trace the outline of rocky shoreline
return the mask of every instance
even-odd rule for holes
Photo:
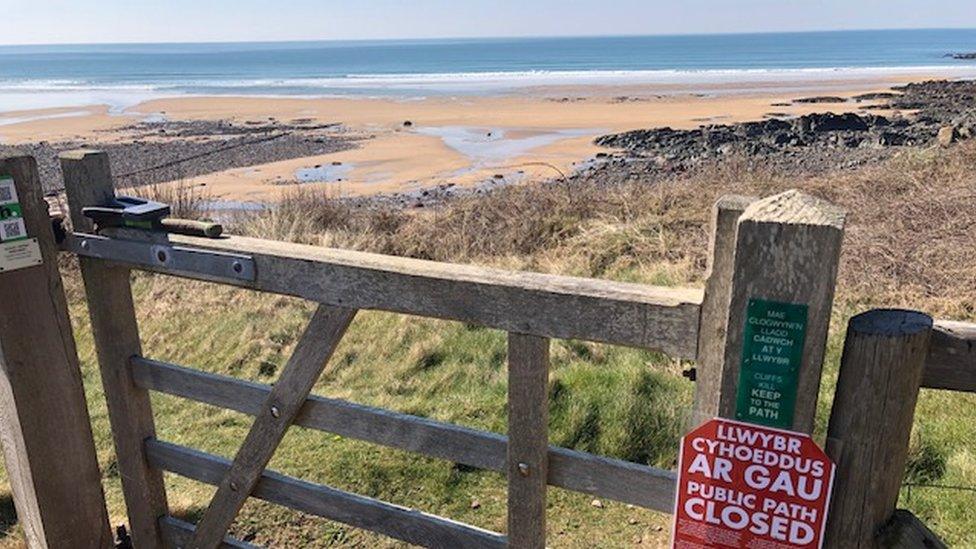
[[[609,155],[606,164],[595,169],[606,175],[615,171],[640,172],[680,172],[701,164],[735,156],[758,159],[799,172],[815,172],[852,167],[886,158],[897,149],[937,144],[946,145],[976,136],[976,81],[931,81],[896,87],[890,92],[857,96],[850,101],[877,101],[854,112],[839,114],[828,112],[792,117],[771,113],[765,120],[727,125],[705,125],[693,130],[679,130],[660,128],[627,132],[599,137],[595,143],[618,151]],[[842,97],[797,98],[796,103],[847,103]],[[894,113],[883,115],[872,113],[879,110]]]
[[[734,158],[745,158],[790,173],[804,174],[847,169],[881,161],[908,147],[947,146],[957,141],[976,137],[976,81],[928,81],[896,87],[889,91],[858,95],[849,99],[832,96],[797,98],[793,102],[824,105],[824,112],[795,117],[778,114],[774,103],[764,120],[733,124],[708,124],[692,130],[656,128],[600,136],[595,143],[612,150],[582,163],[569,179],[588,184],[612,184],[628,181],[652,182],[668,176]],[[42,142],[17,148],[36,155],[45,189],[59,189],[61,177],[56,158],[58,152],[84,146],[107,150],[118,185],[130,187],[189,178],[229,169],[326,154],[355,147],[362,136],[349,134],[341,124],[320,124],[304,119],[285,121],[269,119],[234,123],[226,121],[144,121],[113,132],[104,139],[52,143]],[[409,192],[345,199],[360,207],[424,208],[458,197],[485,194],[508,184],[504,177],[495,177],[470,187],[446,183]],[[834,114],[829,107],[841,105],[846,112],[853,103],[856,111]],[[12,148],[0,145],[0,153]]]
[[[607,185],[636,181],[650,183],[680,173],[735,158],[769,166],[785,173],[811,174],[853,169],[869,164],[881,162],[902,150],[913,147],[948,146],[956,142],[976,137],[976,81],[928,81],[893,87],[891,91],[867,93],[849,98],[826,96],[799,98],[793,102],[849,107],[851,103],[859,105],[855,112],[837,114],[828,111],[795,117],[770,112],[764,120],[734,124],[710,124],[691,130],[657,128],[606,135],[595,139],[596,144],[613,150],[583,164],[570,178],[573,183]],[[358,199],[358,204],[404,207],[429,207],[456,197],[484,194],[504,185],[504,181],[486,181],[482,186],[463,188],[448,184],[420,191]]]
[[[233,168],[252,166],[278,161],[333,153],[355,147],[358,137],[347,135],[340,124],[319,124],[306,120],[280,121],[270,119],[240,123],[225,121],[144,121],[111,132],[104,140],[43,142],[14,146],[0,145],[0,153],[7,153],[15,149],[27,152],[37,158],[40,177],[45,189],[50,191],[61,188],[61,173],[57,158],[59,152],[84,147],[95,147],[108,153],[114,178],[119,187],[132,187],[185,179]]]

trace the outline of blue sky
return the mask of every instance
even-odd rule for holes
[[[193,41],[224,41],[505,36],[708,33],[885,28],[913,28],[976,27],[976,0],[691,0],[168,0],[0,0],[4,22],[0,28],[0,44]]]

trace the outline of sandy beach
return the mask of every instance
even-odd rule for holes
[[[592,142],[599,135],[642,128],[667,127],[681,129],[827,111],[840,112],[864,110],[872,101],[801,103],[798,98],[826,95],[847,98],[868,92],[883,91],[897,84],[926,78],[922,75],[901,75],[884,78],[814,82],[768,82],[698,85],[692,94],[686,86],[666,85],[620,86],[614,87],[570,86],[527,89],[503,95],[413,98],[179,97],[150,100],[114,113],[104,105],[0,113],[0,140],[6,144],[69,141],[90,145],[131,140],[132,134],[124,128],[145,120],[190,121],[227,121],[239,124],[278,122],[336,124],[343,137],[354,139],[357,146],[343,151],[234,168],[187,178],[180,183],[202,187],[215,200],[270,202],[295,183],[328,189],[344,197],[414,191],[446,184],[469,186],[488,181],[514,183],[570,173],[603,150]]]
[[[976,548],[976,265],[976,12],[973,1],[913,2],[633,2],[526,0],[518,2],[142,2],[106,1],[13,4],[0,35],[0,297],[0,547],[254,547],[310,549],[435,547],[630,548],[713,546],[767,549],[909,545]],[[713,416],[737,417],[735,433],[718,432],[720,448],[696,445],[715,434]]]

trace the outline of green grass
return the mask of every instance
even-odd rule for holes
[[[463,324],[368,311],[360,312],[313,392],[500,433],[506,432],[506,340],[503,332]],[[679,375],[680,365],[656,353],[573,341],[553,342],[550,384],[552,441],[558,444],[664,467],[672,467],[684,412],[690,407],[691,384]],[[140,274],[134,284],[145,356],[262,383],[273,383],[287,359],[313,307],[301,301]],[[505,481],[504,476],[302,428],[292,428],[269,467],[289,475],[430,512],[497,531],[505,531]],[[549,517],[551,536],[557,546],[625,546],[640,540],[653,545],[666,535],[669,516],[607,501],[595,508],[589,496],[551,489]],[[232,530],[237,536],[267,545],[399,547],[403,545],[376,535],[259,502],[249,502]],[[158,438],[231,458],[250,425],[250,417],[166,395],[152,396]],[[124,509],[86,312],[82,303],[73,300],[72,309],[111,515],[116,523],[124,521]],[[197,520],[214,489],[167,474],[168,499],[175,514]]]
[[[505,336],[502,332],[468,325],[376,312],[360,312],[314,392],[504,434],[506,422]],[[662,467],[673,467],[685,413],[690,407],[692,384],[679,375],[684,365],[656,353],[561,339],[553,343],[550,383],[550,436],[554,444]],[[140,274],[133,284],[146,356],[262,383],[274,382],[310,314],[312,305],[297,300]],[[505,530],[505,482],[503,476],[302,428],[292,428],[270,465],[286,474],[430,512],[497,531]],[[909,476],[913,481],[940,484],[976,485],[976,398],[943,391],[922,391],[913,441]],[[670,516],[605,501],[602,508],[591,505],[594,498],[553,488],[549,502],[550,542],[553,547],[631,546],[637,539],[650,546],[666,543]],[[245,508],[232,530],[238,537],[276,546],[402,547],[383,537],[253,500]],[[159,438],[231,458],[251,423],[247,416],[168,396],[154,394],[153,403]],[[124,522],[124,509],[86,312],[79,299],[71,305],[110,510],[114,523]],[[911,509],[953,545],[976,545],[971,526],[973,494],[961,491],[917,488],[903,492],[902,505]],[[197,520],[213,492],[211,487],[167,474],[168,499],[175,514]],[[854,309],[838,306],[830,339],[817,430],[822,440],[842,344],[841,329]]]
[[[263,219],[251,220],[239,229],[264,236],[451,261],[669,285],[700,285],[704,262],[707,211],[716,196],[729,192],[765,195],[795,186],[831,199],[851,209],[826,357],[815,435],[824,440],[847,320],[855,313],[878,306],[903,306],[961,319],[976,319],[976,287],[970,254],[976,243],[976,200],[973,196],[975,147],[913,153],[889,166],[808,180],[749,172],[730,162],[718,173],[665,184],[642,183],[616,188],[516,187],[425,214],[349,210],[318,198],[309,202],[300,196]],[[505,333],[469,325],[374,312],[361,312],[316,387],[315,393],[501,433],[506,431]],[[550,438],[555,444],[662,467],[672,467],[694,386],[679,374],[687,366],[656,353],[573,341],[553,341],[550,383]],[[137,275],[134,286],[145,356],[262,383],[274,383],[309,317],[312,305],[297,300],[148,275]],[[505,530],[505,481],[503,476],[301,428],[292,428],[270,465],[281,472],[498,531]],[[906,480],[924,484],[976,487],[976,395],[923,390],[918,405]],[[549,499],[549,546],[559,547],[663,546],[668,540],[670,516],[607,501],[595,507],[592,497],[552,488]],[[237,537],[272,546],[401,547],[384,537],[252,500],[232,528]],[[163,395],[153,395],[158,438],[231,457],[251,424],[246,416]],[[78,271],[68,265],[64,273],[112,524],[125,522],[125,509]],[[919,486],[903,490],[900,505],[913,511],[952,546],[976,547],[976,492]],[[168,499],[173,513],[196,520],[214,489],[167,474]],[[0,479],[0,546],[20,546],[22,538],[14,522],[8,481]],[[320,208],[319,217],[309,217],[308,207]]]
[[[949,391],[922,389],[917,404],[904,482],[935,485],[927,488],[902,486],[898,506],[912,511],[951,547],[976,547],[976,534],[973,510],[976,506],[976,395]],[[835,307],[825,361],[815,435],[822,444],[824,439],[843,346],[844,329],[850,316],[866,308],[864,303],[858,303],[857,308],[842,298]],[[949,489],[941,486],[969,487],[969,490]]]
[[[976,534],[974,514],[976,507],[976,395],[962,395],[944,391],[922,390],[916,412],[916,423],[913,430],[906,481],[915,483],[967,488],[959,489],[929,487],[903,488],[900,499],[900,505],[913,511],[952,546],[976,547]]]

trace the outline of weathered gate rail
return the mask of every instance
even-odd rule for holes
[[[816,363],[805,382],[808,393],[817,386],[839,252],[841,217],[827,205],[792,192],[760,201],[735,197],[718,201],[713,222],[709,283],[705,290],[679,289],[465,266],[232,236],[213,239],[176,235],[162,236],[121,230],[94,236],[80,212],[81,206],[104,201],[114,193],[105,155],[75,152],[62,159],[76,233],[65,238],[62,248],[81,256],[85,277],[102,368],[132,383],[114,395],[106,391],[110,406],[135,415],[113,421],[121,468],[142,476],[136,480],[123,476],[134,536],[140,546],[168,545],[193,546],[201,540],[192,526],[169,516],[158,471],[165,470],[236,493],[230,460],[155,439],[147,391],[162,392],[268,419],[267,408],[276,409],[272,387],[151,360],[140,352],[127,272],[138,269],[296,297],[346,310],[373,309],[466,322],[509,331],[509,436],[500,435],[329,398],[297,394],[293,424],[507,474],[509,482],[508,536],[263,470],[268,459],[251,467],[254,481],[241,487],[240,503],[248,495],[421,545],[440,547],[544,547],[546,484],[666,512],[672,511],[675,486],[674,472],[547,445],[548,338],[569,338],[658,350],[678,359],[697,360],[709,343],[726,364],[729,344],[724,336],[709,341],[703,330],[739,330],[733,304],[746,290],[789,301],[811,302],[810,353]],[[966,390],[976,386],[971,337],[976,333],[956,324],[946,324],[935,339],[925,380],[928,386]],[[723,415],[728,389],[715,387],[698,387],[699,398],[706,393],[719,409],[697,411]],[[794,426],[809,431],[816,402],[815,391]],[[760,262],[774,257],[777,267],[750,274],[744,258]],[[727,379],[736,373],[726,370],[701,372],[709,380]],[[267,459],[278,443],[272,440],[264,448]],[[222,536],[229,521],[215,526]],[[221,506],[219,492],[210,510]]]
[[[737,373],[734,358],[741,349],[742,303],[748,294],[810,305],[810,328],[794,430],[811,430],[844,216],[827,204],[792,191],[762,200],[730,196],[719,201],[713,215],[709,278],[705,290],[667,288],[456,265],[239,237],[212,239],[121,230],[94,232],[80,207],[105,202],[115,195],[105,154],[81,151],[61,156],[74,230],[60,245],[80,258],[131,529],[136,547],[207,546],[219,541],[227,525],[248,495],[418,544],[437,547],[544,547],[546,484],[666,512],[672,509],[675,486],[674,472],[547,445],[548,338],[569,338],[658,350],[675,358],[697,361],[698,379],[694,416],[727,415]],[[307,393],[357,309],[373,309],[466,322],[509,331],[509,432],[508,437]],[[329,332],[329,342],[300,345],[274,388],[145,358],[140,345],[129,276],[132,268],[302,298],[321,304],[311,324]],[[508,536],[264,470],[287,425],[293,424],[507,474],[509,485]],[[148,392],[162,392],[258,417],[235,462],[156,439]],[[920,378],[922,387],[976,392],[976,325],[937,321]],[[198,528],[170,516],[161,473],[167,471],[220,487]],[[320,332],[310,329],[301,340],[317,340]],[[224,546],[249,546],[228,538]]]
[[[934,323],[921,381],[921,386],[925,388],[950,390],[976,393],[976,323],[972,323],[944,320],[936,320]]]
[[[471,322],[505,330],[521,323],[522,329],[556,338],[577,339],[644,348],[656,348],[678,359],[697,360],[697,343],[702,290],[670,288],[531,273],[520,273],[466,265],[457,265],[232,236],[221,241],[173,234],[169,238],[173,246],[247,254],[266,268],[273,267],[280,272],[302,269],[301,279],[308,282],[305,288],[271,274],[253,280],[235,279],[213,268],[221,261],[233,261],[233,256],[199,254],[200,265],[189,264],[190,269],[164,264],[146,252],[143,242],[131,243],[95,235],[70,234],[60,247],[81,256],[98,258],[145,271],[216,282],[317,301],[332,299],[363,309],[378,309]],[[922,387],[976,393],[976,323],[947,320],[935,320],[922,380]],[[472,305],[483,304],[482,308],[446,304],[444,300],[434,302],[412,301],[409,292],[423,288],[423,292],[475,292],[485,297],[466,295]],[[349,295],[343,300],[341,287],[351,287],[359,277],[372,295]],[[528,310],[497,312],[498,303],[512,299],[525,304]],[[432,276],[437,270],[443,275],[426,279],[417,273],[427,268]],[[598,309],[588,319],[579,315],[591,307]],[[394,294],[384,299],[384,286]],[[83,240],[92,247],[88,251],[81,246]],[[550,317],[541,311],[552,311]]]
[[[211,239],[120,230],[93,234],[90,222],[80,214],[83,206],[107,202],[114,194],[105,154],[80,152],[61,157],[75,233],[66,236],[61,247],[80,256],[94,330],[133,537],[137,546],[209,546],[220,539],[247,494],[417,544],[438,547],[544,547],[546,484],[668,512],[672,506],[676,475],[670,471],[547,445],[548,338],[570,338],[658,350],[679,358],[694,359],[697,353],[701,290],[666,288],[448,264],[239,237]],[[312,326],[322,311],[344,311],[346,324],[357,309],[373,309],[466,322],[509,331],[509,430],[508,437],[332,399],[306,394],[317,374],[312,363],[326,359],[335,345],[292,359],[273,388],[148,359],[140,349],[129,278],[132,268],[308,299],[321,304]],[[507,536],[263,470],[291,419],[299,425],[508,474],[509,522]],[[256,423],[234,462],[156,439],[148,396],[149,391],[163,392],[254,415]],[[164,470],[218,486],[218,494],[196,528],[170,516],[160,472]],[[304,392],[280,390],[300,377],[309,383]],[[335,344],[345,328],[324,322]],[[301,341],[318,339],[311,326]]]

